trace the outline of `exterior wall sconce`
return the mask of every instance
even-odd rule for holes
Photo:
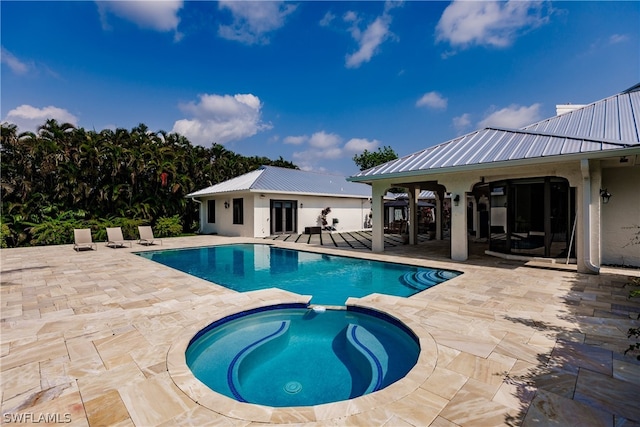
[[[300,203],[299,205],[299,209],[300,207],[302,210],[303,206],[303,203]]]
[[[460,197],[457,193],[453,199],[454,205],[457,206],[459,205],[460,201]]]
[[[229,207],[229,202],[227,201],[225,201],[224,204],[225,209],[228,209]]]
[[[606,190],[608,189],[600,189],[600,195],[604,204],[607,204],[612,196],[613,195]]]

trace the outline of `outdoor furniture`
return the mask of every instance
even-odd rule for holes
[[[131,242],[124,239],[121,227],[106,227],[107,235],[107,240],[106,247],[117,248],[123,247],[127,244],[131,248]]]
[[[539,248],[544,247],[545,242],[544,240],[545,236],[545,232],[534,231],[530,231],[524,235],[518,235],[519,239],[512,239],[512,247],[515,249],[535,249]],[[516,233],[512,233],[512,236],[518,234]]]
[[[153,231],[151,226],[138,226],[139,235],[138,244],[144,245],[146,246],[150,245],[154,245],[156,240],[162,245],[162,240],[154,237]]]
[[[307,235],[314,234],[321,234],[321,227],[319,226],[313,226],[309,227],[305,227],[305,231],[304,234],[309,234]]]
[[[74,229],[74,244],[73,248],[75,251],[86,250],[97,250],[97,246],[92,240],[91,230],[87,228],[88,229]]]

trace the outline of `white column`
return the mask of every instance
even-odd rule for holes
[[[434,220],[436,224],[436,233],[435,240],[442,240],[442,225],[443,217],[442,213],[443,207],[443,201],[440,197],[439,193],[435,191],[436,201]]]
[[[601,183],[601,172],[599,162],[596,166],[586,159],[581,159],[582,184],[577,188],[577,198],[576,205],[578,221],[578,226],[576,230],[576,245],[577,267],[579,273],[598,274],[600,266],[600,204],[599,187]]]
[[[409,205],[409,211],[410,215],[408,219],[409,221],[409,244],[413,245],[417,244],[418,220],[418,200],[420,189],[413,187],[408,189]]]
[[[373,213],[372,220],[372,252],[384,252],[384,196],[387,188],[386,184],[382,184],[374,181],[372,187],[372,209]]]
[[[480,234],[479,225],[480,227],[479,217],[478,206],[479,198],[478,198],[474,196],[472,197],[473,211],[473,227],[475,234],[476,239],[480,238]]]
[[[450,231],[451,241],[451,259],[455,261],[465,261],[468,257],[467,215],[466,198],[466,194],[463,188],[454,188],[451,192],[451,227]],[[456,206],[454,200],[457,195],[460,199]]]

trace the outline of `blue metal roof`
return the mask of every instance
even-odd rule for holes
[[[640,152],[640,85],[636,85],[629,90],[570,112],[533,124],[522,129],[507,129],[491,127],[476,131],[361,172],[348,179],[355,181],[369,181],[369,178],[383,178],[389,175],[431,172],[443,172],[450,168],[461,168],[481,165],[490,167],[498,166],[498,162],[505,162],[576,154],[600,152],[638,146]]]
[[[367,198],[371,197],[371,187],[365,184],[349,182],[346,177],[271,166],[261,166],[259,169],[229,180],[222,182],[201,190],[188,194],[187,197],[196,197],[209,196],[221,193],[244,191],[271,193],[281,193],[315,195],[339,197],[348,197]]]

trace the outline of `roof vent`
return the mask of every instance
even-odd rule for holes
[[[566,104],[557,104],[556,107],[556,111],[557,115],[561,115],[584,107],[587,105],[581,104],[574,104],[568,103]]]

